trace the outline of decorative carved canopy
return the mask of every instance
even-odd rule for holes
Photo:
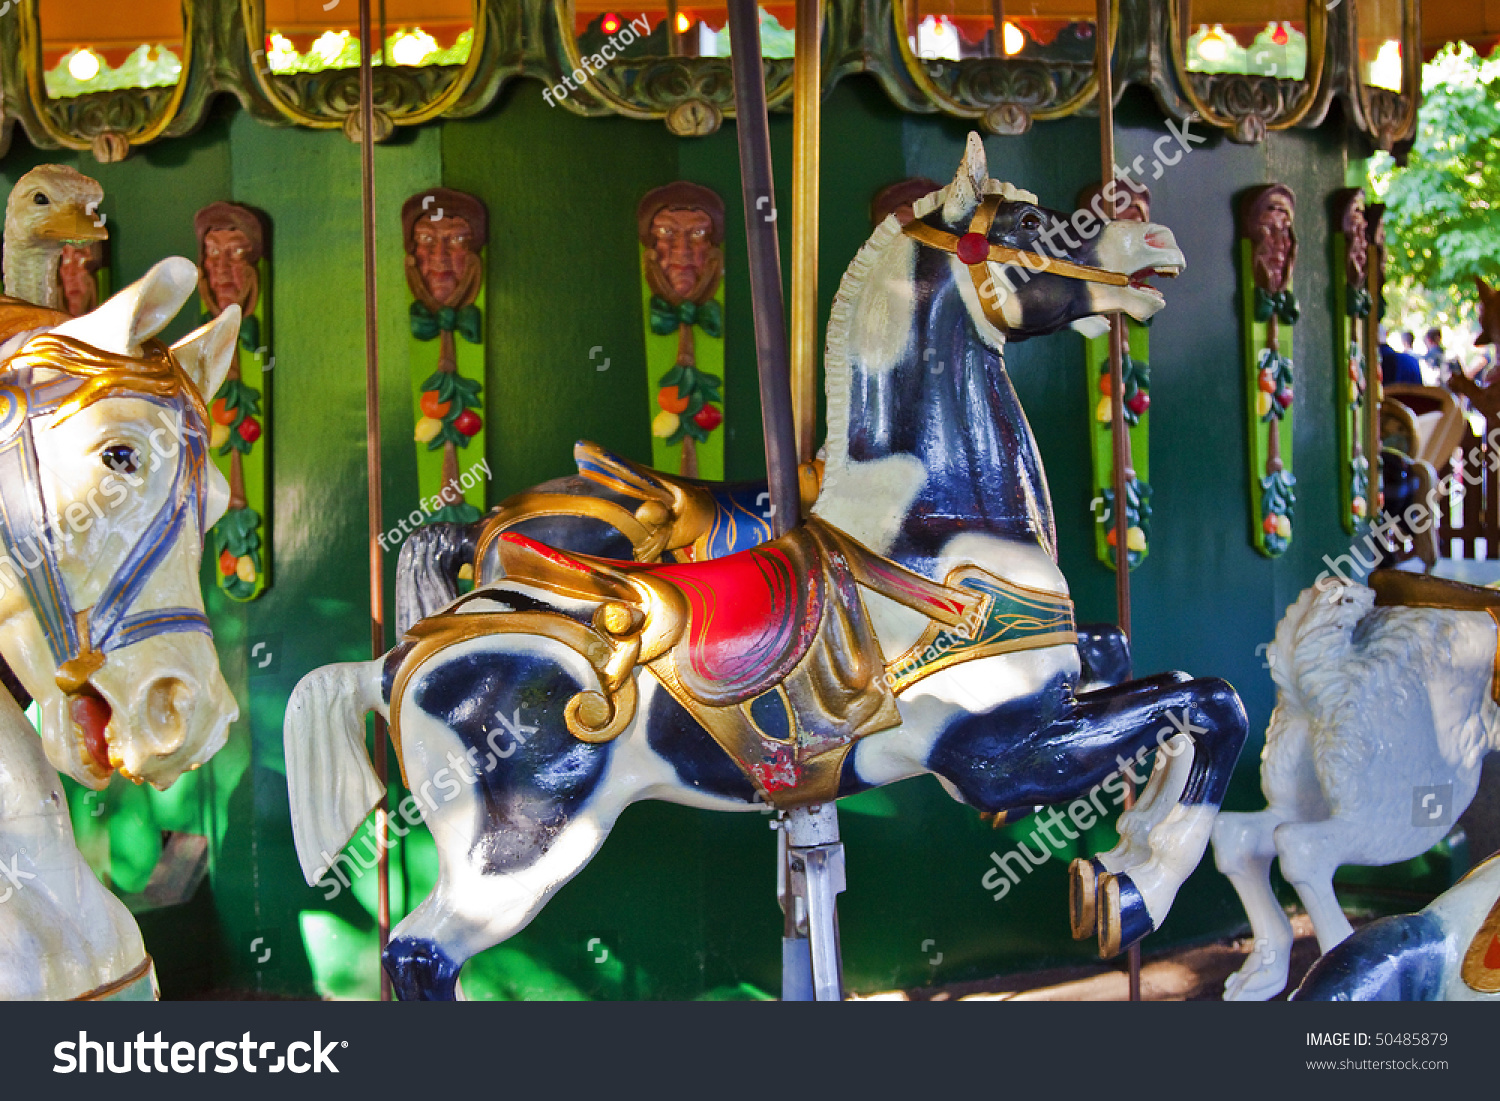
[[[0,38],[0,152],[17,120],[40,148],[91,149],[100,160],[117,160],[132,147],[187,133],[200,123],[213,96],[231,93],[264,122],[354,131],[357,82],[356,0],[329,9],[312,0],[17,0],[18,32]],[[1423,47],[1460,33],[1487,45],[1500,31],[1500,0],[1482,0],[1459,15],[1433,12],[1426,37],[1414,0],[1122,0],[1113,0],[1114,86],[1146,85],[1173,121],[1197,115],[1239,142],[1256,142],[1274,129],[1317,126],[1337,98],[1350,125],[1383,149],[1410,139],[1413,130]],[[734,110],[720,0],[683,5],[647,0],[643,6],[592,0],[384,0],[375,83],[377,139],[400,127],[474,114],[492,106],[502,85],[523,75],[569,91],[555,101],[574,113],[662,120],[683,137],[711,132]],[[825,88],[852,73],[869,72],[901,109],[977,120],[993,133],[1011,133],[1094,106],[1094,4],[1078,0],[824,0],[823,73]],[[767,95],[772,108],[787,106],[792,90],[793,4],[777,0],[761,4]]]

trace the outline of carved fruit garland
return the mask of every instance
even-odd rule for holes
[[[1121,354],[1127,461],[1126,478],[1127,561],[1132,570],[1147,556],[1151,529],[1152,510],[1149,477],[1149,434],[1150,380],[1148,360],[1150,331],[1146,325],[1127,318],[1126,325],[1127,338]],[[1100,561],[1111,568],[1116,568],[1117,556],[1113,475],[1114,464],[1110,399],[1110,360],[1108,346],[1111,334],[1086,340],[1085,359],[1090,380],[1091,424],[1090,431],[1094,497],[1096,552]]]

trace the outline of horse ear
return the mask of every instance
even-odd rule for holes
[[[943,209],[943,219],[951,224],[956,224],[967,220],[984,195],[989,179],[985,152],[982,140],[977,132],[971,131],[967,140],[965,153],[953,181],[948,187]]]
[[[238,304],[232,304],[214,319],[175,344],[172,349],[185,372],[192,380],[205,400],[212,400],[222,383],[231,363],[240,327],[241,314]]]
[[[142,342],[160,332],[174,317],[196,288],[198,275],[196,265],[183,257],[172,257],[157,263],[139,280],[119,292],[102,305],[89,313],[64,323],[54,331],[103,350],[129,356],[139,356]]]

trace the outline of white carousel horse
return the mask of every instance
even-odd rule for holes
[[[723,811],[815,804],[931,771],[959,800],[992,813],[1066,802],[1093,787],[1180,717],[1186,728],[1159,762],[1139,805],[1121,820],[1122,844],[1080,870],[1083,926],[1110,955],[1160,925],[1179,886],[1197,864],[1245,736],[1244,709],[1228,684],[1174,673],[1085,693],[1067,584],[1057,565],[1050,499],[1034,440],[1003,368],[1004,345],[1119,309],[1144,320],[1165,302],[1143,279],[1184,265],[1169,229],[1158,225],[1109,221],[1081,241],[1069,240],[1066,215],[1039,207],[1034,196],[989,178],[980,141],[973,135],[953,183],[918,204],[910,227],[888,218],[851,264],[832,307],[826,362],[829,428],[823,484],[807,524],[780,539],[706,562],[652,565],[573,557],[509,532],[498,538],[496,581],[421,622],[382,660],[325,666],[302,678],[285,711],[287,773],[298,854],[310,884],[350,859],[340,851],[381,795],[364,750],[363,714],[387,714],[412,797],[398,809],[406,824],[425,818],[439,850],[439,884],[396,929],[384,961],[402,998],[454,998],[463,962],[515,933],[591,858],[628,804],[652,798]]]
[[[1500,1004],[1500,853],[1474,868],[1459,882],[1418,913],[1382,918],[1367,924],[1319,959],[1290,998],[1295,1001],[1470,1001]]]
[[[1373,588],[1328,578],[1303,592],[1283,617],[1267,656],[1278,693],[1262,759],[1262,788],[1269,806],[1258,813],[1220,813],[1212,832],[1216,865],[1233,882],[1251,922],[1255,946],[1244,966],[1226,982],[1225,1000],[1265,1000],[1286,987],[1293,930],[1270,886],[1270,864],[1275,858],[1313,921],[1321,952],[1328,953],[1353,932],[1332,888],[1333,873],[1343,864],[1384,865],[1415,858],[1441,840],[1477,793],[1483,756],[1500,748],[1500,711],[1495,703],[1497,619],[1500,592],[1394,571],[1378,571],[1370,577]]]
[[[157,264],[143,278],[78,320],[11,300],[0,300],[0,535],[0,653],[41,709],[41,739],[9,693],[0,696],[0,1001],[116,996],[152,997],[155,977],[139,931],[127,908],[92,874],[76,847],[58,770],[98,791],[116,774],[164,790],[186,770],[197,768],[222,746],[238,708],[219,670],[203,607],[198,578],[204,531],[222,513],[229,493],[221,475],[205,462],[204,393],[213,394],[228,369],[239,322],[234,308],[169,349],[155,339],[197,287],[196,267],[176,257]]]

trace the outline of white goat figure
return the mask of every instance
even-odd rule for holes
[[[1500,711],[1493,696],[1500,683],[1497,661],[1497,618],[1479,605],[1472,587],[1433,581],[1427,587],[1467,592],[1473,610],[1411,606],[1377,606],[1375,589],[1326,577],[1302,593],[1282,619],[1269,650],[1269,666],[1279,692],[1262,755],[1262,788],[1269,806],[1258,813],[1220,813],[1212,833],[1216,865],[1231,880],[1247,912],[1256,944],[1245,964],[1226,984],[1225,1000],[1265,1000],[1286,987],[1293,928],[1270,887],[1270,863],[1279,856],[1282,874],[1296,890],[1313,923],[1324,954],[1353,932],[1332,889],[1333,874],[1343,864],[1384,865],[1409,860],[1434,846],[1476,795],[1484,755],[1500,747]]]

